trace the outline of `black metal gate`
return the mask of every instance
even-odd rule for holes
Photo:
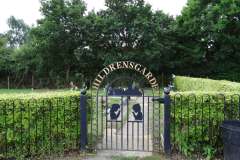
[[[82,94],[82,101],[80,98],[81,118],[81,148],[86,149],[85,145],[92,150],[97,150],[101,149],[106,150],[142,151],[157,152],[163,151],[170,153],[170,103],[169,92],[165,92],[164,98],[161,98],[156,77],[153,76],[152,72],[142,65],[134,62],[126,61],[120,61],[107,66],[102,70],[101,70],[93,82],[91,88],[95,88],[97,90],[91,91],[91,99],[86,108],[86,99]],[[143,77],[138,77],[140,73]],[[120,71],[124,69],[124,73]],[[117,70],[121,70],[118,72],[114,72]]]
[[[88,148],[96,150],[114,150],[133,151],[137,151],[158,152],[163,151],[164,147],[164,111],[163,99],[159,101],[159,97],[151,95],[145,95],[144,90],[134,89],[136,90],[123,89],[116,88],[112,89],[108,89],[103,92],[97,91],[96,98],[93,94],[89,107],[90,106],[88,111],[90,116],[90,122],[88,126]]]
[[[131,96],[125,95],[123,96],[99,96],[100,104],[101,105],[97,105],[98,111],[101,115],[98,116],[98,120],[96,120],[100,122],[97,128],[101,132],[97,131],[101,139],[97,145],[97,149],[125,150],[140,151],[153,151],[153,140],[154,136],[153,133],[158,132],[160,135],[161,123],[160,118],[161,112],[160,108],[157,109],[159,121],[155,125],[154,116],[154,110],[156,110],[152,101],[152,97],[148,96]],[[158,136],[158,141],[160,141],[160,136]]]

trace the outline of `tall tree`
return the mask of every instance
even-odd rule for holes
[[[44,18],[38,21],[38,27],[34,28],[32,31],[33,38],[35,42],[38,53],[42,59],[41,60],[39,66],[45,75],[49,75],[55,77],[58,75],[65,75],[65,80],[69,82],[69,75],[71,71],[77,64],[76,58],[74,54],[74,50],[82,43],[83,35],[82,33],[84,29],[81,24],[86,8],[85,3],[81,0],[41,0],[41,11],[44,17]]]
[[[10,73],[11,71],[11,64],[12,60],[11,57],[12,49],[8,47],[8,46],[7,42],[8,43],[6,35],[1,35],[0,33],[0,72],[2,76]]]
[[[239,48],[239,43],[240,23],[239,19],[240,7],[240,2],[235,0],[220,0],[216,1],[204,0],[189,0],[186,7],[182,10],[182,15],[177,18],[177,24],[178,36],[179,43],[183,44],[184,47],[179,51],[181,58],[181,60],[187,64],[183,70],[187,73],[198,75],[219,75],[224,73],[233,71],[238,72],[240,55]]]
[[[107,9],[99,11],[97,15],[93,14],[87,16],[87,19],[91,21],[89,24],[89,32],[88,41],[86,42],[89,49],[85,50],[89,55],[93,55],[98,58],[98,62],[102,62],[102,64],[108,64],[114,61],[119,60],[132,60],[141,62],[151,66],[149,67],[158,73],[160,69],[165,69],[161,67],[168,65],[158,65],[166,62],[161,58],[171,56],[172,52],[171,51],[173,43],[166,43],[171,39],[169,34],[171,29],[170,25],[174,22],[173,18],[167,15],[160,11],[156,12],[157,13],[153,12],[150,5],[145,3],[143,0],[106,0]],[[79,56],[82,52],[76,53]],[[155,59],[155,63],[150,62]],[[159,62],[156,60],[160,60]]]
[[[29,33],[30,27],[26,24],[25,24],[23,20],[19,19],[17,19],[13,16],[11,16],[7,21],[8,25],[10,29],[7,33],[8,41],[8,42],[12,48],[17,47],[18,47],[23,44],[27,41],[28,31]]]

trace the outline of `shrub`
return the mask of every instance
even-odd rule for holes
[[[38,157],[41,155],[51,153],[59,153],[70,150],[75,149],[79,147],[79,134],[80,130],[79,111],[79,94],[75,92],[63,92],[59,93],[33,94],[28,94],[8,95],[1,95],[0,102],[0,156],[9,157],[17,157],[17,159],[25,159],[28,157]]]
[[[225,93],[225,95],[219,94],[216,92],[202,93],[204,92],[179,92],[177,93],[172,93],[171,98],[172,98],[171,117],[172,124],[171,127],[172,140],[174,144],[174,148],[179,151],[188,156],[196,154],[200,154],[206,157],[210,158],[217,155],[222,155],[222,143],[221,138],[220,125],[224,119],[239,119],[240,117],[239,107],[240,101],[239,103],[240,96],[233,93]]]
[[[239,92],[240,90],[240,83],[232,82],[224,80],[216,80],[200,78],[195,78],[180,76],[176,76],[174,80],[174,83],[178,91],[193,91],[218,92]]]

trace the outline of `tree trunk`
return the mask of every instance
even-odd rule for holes
[[[69,83],[70,70],[70,66],[67,66],[66,73],[66,83]]]

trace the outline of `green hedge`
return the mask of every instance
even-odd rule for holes
[[[232,82],[224,80],[216,80],[200,78],[195,78],[180,76],[176,76],[174,80],[174,85],[175,85],[177,90],[180,91],[193,91],[218,92],[239,92],[240,90],[240,83]]]
[[[80,129],[79,118],[79,93],[75,92],[61,92],[57,93],[29,94],[7,95],[1,95],[0,100],[0,157],[17,157],[17,159],[25,159],[28,157],[38,157],[42,155],[48,155],[51,153],[61,153],[66,152],[69,150],[77,149],[79,146],[79,135]]]
[[[220,126],[224,119],[240,119],[240,112],[239,108],[240,104],[239,99],[240,83],[233,82],[222,80],[216,80],[200,78],[195,78],[179,76],[176,76],[174,80],[174,84],[178,92],[172,92],[172,110],[171,114],[172,120],[172,138],[174,142],[175,149],[179,150],[187,156],[199,154],[204,157],[210,158],[218,156],[222,156],[223,148],[221,137],[221,133]]]
[[[176,92],[171,94],[172,103],[171,112],[171,119],[172,123],[171,128],[172,140],[175,149],[182,152],[187,157],[200,154],[201,156],[211,158],[217,156],[222,156],[222,150],[223,152],[221,137],[220,125],[224,119],[239,119],[240,117],[239,107],[240,103],[239,101],[240,97],[234,93],[230,93],[220,94],[216,92],[203,93],[203,92]]]

